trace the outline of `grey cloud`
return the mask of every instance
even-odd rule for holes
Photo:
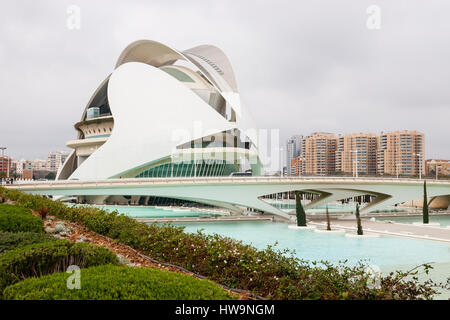
[[[450,76],[450,22],[447,17],[450,7],[448,1],[332,1],[124,1],[69,1],[23,0],[4,3],[0,15],[0,105],[1,111],[0,144],[8,146],[8,153],[15,157],[44,157],[49,151],[64,148],[66,141],[76,137],[73,128],[90,96],[101,81],[111,72],[122,49],[134,40],[146,38],[164,42],[182,50],[207,42],[218,46],[229,56],[234,67],[242,97],[260,128],[280,128],[282,141],[292,134],[308,134],[314,131],[345,133],[365,131],[377,133],[383,130],[415,129],[426,133],[427,157],[449,158]],[[80,31],[71,31],[66,28],[66,7],[71,4],[79,5],[82,15]],[[366,29],[366,8],[374,3],[382,9],[381,29],[374,31]]]

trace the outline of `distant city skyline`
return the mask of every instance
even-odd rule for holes
[[[5,154],[16,159],[45,158],[48,152],[67,149],[65,142],[77,137],[73,124],[79,121],[79,110],[85,107],[93,90],[111,69],[124,46],[137,39],[170,40],[173,47],[184,48],[196,44],[212,43],[223,49],[233,64],[243,103],[248,107],[258,128],[280,129],[280,147],[293,134],[307,135],[316,131],[346,134],[365,132],[379,133],[400,130],[415,130],[425,133],[428,159],[450,159],[448,120],[450,116],[450,60],[450,43],[443,41],[450,34],[449,3],[444,1],[428,3],[420,1],[396,2],[381,0],[376,3],[381,9],[380,29],[367,28],[369,1],[325,1],[302,3],[284,1],[230,2],[225,3],[205,1],[181,2],[143,2],[77,1],[81,16],[79,29],[70,29],[67,25],[69,1],[24,0],[18,3],[6,2],[0,13],[0,58],[4,63],[0,77],[0,113],[8,116],[0,127],[0,145],[8,148]]]

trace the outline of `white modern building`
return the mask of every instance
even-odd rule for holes
[[[129,45],[121,54],[112,73],[108,75],[95,91],[83,111],[80,121],[74,125],[77,132],[76,139],[69,141],[67,146],[73,149],[57,176],[57,180],[84,180],[120,178],[228,176],[233,173],[251,170],[253,175],[263,175],[263,170],[258,151],[256,130],[246,110],[241,103],[234,73],[230,62],[221,50],[211,45],[202,45],[181,52],[159,42],[148,40],[140,40]]]

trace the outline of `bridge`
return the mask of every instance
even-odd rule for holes
[[[51,196],[86,196],[119,195],[155,196],[193,201],[224,208],[236,212],[241,212],[246,208],[251,208],[280,216],[287,219],[291,219],[290,215],[266,202],[261,198],[266,195],[297,190],[320,195],[304,208],[309,209],[331,202],[356,196],[367,195],[375,196],[374,200],[361,209],[361,213],[383,209],[388,206],[423,198],[423,188],[424,180],[414,179],[408,179],[361,177],[272,177],[262,176],[260,177],[225,177],[149,178],[87,180],[37,181],[8,185],[9,188],[32,194]],[[437,197],[450,201],[450,180],[427,180],[427,192],[430,202]]]

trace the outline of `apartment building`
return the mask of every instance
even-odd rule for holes
[[[57,151],[55,152],[50,152],[48,156],[46,169],[50,171],[57,172],[59,168],[65,161],[68,156],[69,155],[67,151]]]
[[[8,178],[12,175],[11,164],[11,158],[6,156],[0,156],[0,178]]]
[[[25,170],[29,170],[33,169],[33,165],[32,161],[28,160],[22,158],[22,159],[17,160],[13,160],[12,166],[13,172],[17,177],[22,177],[24,169]]]
[[[302,156],[298,156],[294,158],[291,161],[290,169],[291,175],[298,176],[302,175],[303,173],[303,158]]]
[[[377,151],[377,138],[375,134],[365,133],[356,133],[337,137],[337,143],[335,159],[335,171],[340,173],[349,174],[356,176],[361,174],[366,175],[375,175],[377,163],[376,159]]]
[[[336,138],[332,133],[316,132],[308,136],[303,138],[302,145],[302,155],[304,158],[302,169],[303,173],[307,175],[329,175],[335,173]]]
[[[416,131],[403,130],[386,133],[382,133],[377,138],[377,174],[382,175],[400,175],[411,176],[425,173],[425,149],[424,134]]]
[[[297,174],[295,172],[291,170],[291,164],[292,160],[301,155],[301,151],[302,145],[303,136],[299,135],[295,135],[288,139],[286,146],[286,162],[287,174],[289,175],[293,175]]]
[[[32,161],[32,164],[33,170],[46,170],[47,166],[47,160],[40,159],[36,159]]]
[[[430,160],[426,160],[426,174],[429,175],[436,175],[436,167],[438,175],[445,176],[450,176],[450,160],[449,160],[448,160],[428,159]]]

